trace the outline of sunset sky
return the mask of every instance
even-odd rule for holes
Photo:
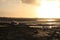
[[[35,17],[42,18],[49,18],[47,17],[52,18],[52,17],[55,18],[60,18],[60,5],[59,0],[37,0],[30,3],[26,2],[22,2],[21,0],[0,0],[0,17],[14,17],[27,18],[37,18]]]
[[[26,3],[28,4],[24,3],[23,3],[19,0],[15,1],[17,0],[0,0],[0,16],[5,17],[24,17],[22,18],[29,17],[27,18],[33,17],[33,18],[37,16],[35,16],[34,5],[30,4]]]

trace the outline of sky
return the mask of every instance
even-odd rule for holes
[[[13,17],[26,18],[37,18],[35,17],[40,18],[60,18],[60,0],[34,0],[36,1],[33,0],[32,2],[28,1],[29,2],[25,1],[24,2],[20,0],[0,0],[0,17]]]
[[[37,14],[37,17],[40,18],[60,18],[60,0],[42,0],[41,2],[41,6],[36,9],[37,13],[36,11]]]
[[[17,17],[28,18],[26,17],[30,18],[34,18],[35,16],[34,5],[26,3],[21,2],[21,0],[0,0],[0,17]]]

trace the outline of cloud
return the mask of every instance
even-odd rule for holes
[[[35,0],[20,0],[24,3],[30,4],[34,3]]]

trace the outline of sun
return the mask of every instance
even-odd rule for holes
[[[39,18],[60,18],[60,9],[57,7],[59,6],[58,3],[59,5],[58,1],[49,2],[47,1],[40,1],[40,5],[36,7],[35,13],[36,11],[36,16]]]

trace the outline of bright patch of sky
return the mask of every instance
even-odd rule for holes
[[[37,8],[37,13],[36,11],[37,15],[36,13],[37,17],[42,18],[60,18],[60,13],[59,4],[59,0],[42,0],[41,2],[41,6]]]

